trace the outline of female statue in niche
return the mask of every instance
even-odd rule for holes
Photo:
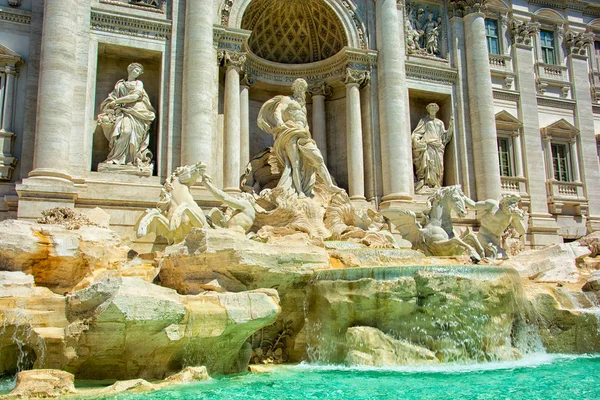
[[[102,113],[98,115],[97,121],[109,143],[109,153],[107,159],[99,166],[99,170],[112,170],[111,165],[133,166],[137,169],[152,169],[151,161],[152,153],[148,150],[149,142],[149,130],[152,122],[155,118],[155,111],[151,104],[142,82],[137,79],[144,71],[142,65],[138,63],[132,63],[127,68],[129,78],[120,80],[116,83],[114,89],[101,104]]]
[[[415,192],[420,192],[424,189],[435,189],[441,187],[443,176],[443,168],[444,152],[446,144],[451,140],[453,133],[453,121],[452,117],[447,131],[442,120],[435,118],[440,107],[435,103],[430,103],[426,108],[428,115],[420,120],[416,128],[412,133],[412,144],[413,160],[417,182],[415,188]]]

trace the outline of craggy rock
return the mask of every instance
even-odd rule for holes
[[[171,385],[175,384],[188,383],[200,381],[211,380],[211,378],[209,375],[205,366],[201,366],[199,367],[187,367],[181,371],[177,373],[172,375],[165,379],[165,383]]]
[[[0,271],[21,271],[34,276],[36,285],[46,287],[56,293],[61,294],[72,290],[81,282],[87,279],[89,285],[96,270],[116,270],[122,267],[122,263],[127,260],[127,254],[130,249],[125,245],[117,234],[109,229],[92,226],[84,226],[76,230],[69,230],[59,225],[44,225],[22,220],[8,220],[0,222]]]
[[[101,390],[98,394],[106,396],[114,395],[119,393],[126,392],[130,392],[135,393],[153,391],[157,390],[159,386],[153,384],[143,379],[131,379],[133,380],[118,381],[111,385]]]
[[[268,289],[239,293],[208,293],[192,296],[179,295],[173,290],[148,283],[138,278],[114,278],[95,283],[88,288],[64,297],[51,293],[48,289],[34,287],[32,279],[19,272],[4,272],[0,281],[0,322],[5,328],[0,336],[3,372],[15,370],[20,359],[29,359],[35,368],[54,368],[71,372],[81,379],[129,379],[133,378],[160,379],[179,371],[186,365],[205,365],[211,373],[224,373],[239,372],[246,369],[248,359],[244,345],[248,337],[258,330],[276,320],[280,310],[276,290]]]
[[[596,291],[596,292],[600,291],[600,271],[595,271],[588,277],[586,282],[582,288],[583,291],[590,292]]]
[[[531,250],[522,252],[504,264],[514,267],[522,276],[538,282],[576,282],[580,279],[579,263],[583,264],[583,258],[591,254],[589,248],[577,242],[572,243],[551,245],[539,250]]]
[[[272,239],[270,243],[262,243],[248,239],[242,234],[226,230],[213,230],[195,229],[180,243],[166,248],[164,257],[160,263],[161,271],[159,275],[162,285],[174,289],[183,294],[191,294],[202,293],[210,282],[216,280],[221,287],[227,290],[236,292],[261,288],[276,288],[281,298],[282,313],[279,320],[255,337],[268,338],[274,341],[286,327],[291,326],[291,334],[286,340],[286,360],[300,362],[305,356],[305,342],[302,334],[304,323],[305,291],[314,270],[329,267],[329,253],[323,248],[312,245],[306,235],[298,234]],[[254,349],[261,344],[258,340],[252,343]]]
[[[74,375],[70,373],[63,371],[51,369],[39,369],[33,370],[22,371],[18,373],[16,387],[6,396],[1,397],[7,399],[51,398],[57,398],[69,394],[76,393],[74,385]]]
[[[348,348],[345,363],[349,365],[364,365],[381,367],[383,366],[406,365],[419,365],[436,364],[440,362],[436,357],[434,352],[422,347],[414,345],[405,341],[395,339],[375,328],[362,326],[349,328],[346,333],[346,341]]]
[[[512,338],[528,318],[524,313],[526,303],[518,274],[510,268],[485,266],[445,266],[435,267],[419,266],[415,267],[385,267],[319,271],[307,294],[307,341],[311,360],[328,363],[363,362],[369,365],[387,365],[391,363],[415,363],[430,359],[432,353],[439,362],[468,361],[513,360],[520,357],[519,345]],[[357,343],[364,338],[376,347],[371,353]],[[359,331],[348,329],[358,326],[363,328]]]

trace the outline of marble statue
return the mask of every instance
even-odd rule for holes
[[[200,162],[198,164],[179,167],[167,180],[161,190],[160,198],[155,209],[147,209],[135,226],[137,237],[139,238],[151,233],[164,237],[170,244],[182,241],[192,228],[201,228],[209,226],[202,210],[195,201],[190,191],[190,187],[196,183],[198,179],[205,176],[206,165]]]
[[[405,32],[407,53],[411,55],[416,55],[430,57],[444,58],[440,52],[440,38],[442,26],[442,18],[438,15],[436,19],[437,12],[431,12],[428,7],[424,8],[408,4],[407,7],[407,12],[405,20]]]
[[[252,194],[243,192],[235,195],[231,195],[225,192],[214,185],[210,176],[204,173],[202,176],[202,183],[216,199],[228,206],[229,215],[225,215],[218,209],[213,209],[210,214],[213,223],[221,227],[239,231],[243,233],[248,233],[254,224],[257,212],[266,212],[256,202],[255,198]]]
[[[415,168],[415,174],[417,181],[415,187],[416,193],[426,192],[430,189],[436,189],[441,186],[443,177],[443,166],[445,146],[451,140],[453,133],[453,122],[452,117],[448,128],[446,131],[443,121],[435,117],[440,107],[435,103],[430,103],[426,108],[428,115],[420,120],[416,128],[412,133],[412,143],[413,161]]]
[[[521,200],[520,196],[516,194],[504,194],[499,201],[491,199],[475,202],[469,199],[467,201],[468,206],[478,211],[478,219],[480,223],[480,228],[477,237],[484,248],[486,257],[494,259],[499,258],[507,258],[507,255],[501,244],[501,239],[504,233],[507,229],[512,228],[520,235],[526,234],[526,228],[523,221],[524,215],[523,211],[518,207]]]
[[[151,104],[142,82],[138,78],[144,71],[142,65],[138,63],[132,63],[127,67],[128,77],[117,82],[114,89],[102,103],[101,108],[102,112],[97,116],[97,123],[102,129],[105,136],[109,142],[109,153],[106,160],[98,166],[98,171],[109,171],[130,172],[145,175],[151,175],[153,167],[152,162],[152,154],[149,150],[149,129],[155,118],[155,111]]]
[[[462,191],[459,185],[440,188],[427,200],[427,209],[423,212],[425,217],[422,225],[418,222],[414,212],[393,207],[382,211],[383,215],[394,224],[402,236],[413,244],[413,248],[421,250],[428,256],[446,256],[468,254],[474,262],[479,262],[482,257],[483,249],[479,246],[472,246],[477,243],[476,238],[468,238],[472,233],[468,232],[465,236],[457,237],[454,232],[451,216],[453,210],[462,218],[466,216],[466,205],[469,200]]]
[[[434,20],[434,15],[430,12],[424,25],[424,47],[428,54],[434,55],[434,54],[438,53],[439,29],[439,22],[441,22],[440,17],[438,20]]]
[[[264,103],[260,110],[258,118],[258,126],[275,138],[272,152],[276,158],[277,164],[282,167],[281,176],[277,187],[293,191],[300,197],[312,197],[316,178],[319,177],[331,191],[341,191],[334,183],[327,169],[321,153],[311,136],[308,123],[305,98],[308,85],[304,79],[297,79],[292,85],[292,96],[279,95]]]

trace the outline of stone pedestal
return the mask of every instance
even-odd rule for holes
[[[408,96],[405,67],[405,57],[404,28],[403,13],[398,8],[396,0],[377,0],[376,5],[376,34],[378,54],[378,73],[379,119],[380,126],[383,196],[380,208],[386,208],[392,206],[394,202],[401,202],[412,201],[413,187],[413,176],[412,155],[410,133],[410,124],[408,114]]]

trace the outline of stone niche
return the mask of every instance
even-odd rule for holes
[[[95,98],[94,119],[100,112],[100,106],[102,102],[113,89],[117,81],[121,79],[127,79],[127,66],[135,61],[143,65],[145,71],[139,78],[143,83],[152,105],[156,111],[156,118],[153,122],[149,131],[150,139],[149,148],[153,155],[154,171],[152,175],[156,175],[158,162],[157,157],[157,145],[162,108],[159,103],[162,77],[162,53],[142,49],[99,43],[98,49],[97,72]],[[97,128],[93,135],[92,163],[91,170],[96,172],[99,164],[105,160],[109,152],[108,143],[101,129]]]
[[[427,115],[426,106],[431,103],[436,103],[440,108],[436,117],[443,121],[447,130],[453,113],[452,98],[450,94],[438,93],[409,89],[410,129],[411,135],[421,119]],[[444,177],[442,186],[458,185],[458,173],[455,166],[457,165],[455,147],[455,143],[458,132],[455,119],[453,137],[447,145],[444,154]]]

